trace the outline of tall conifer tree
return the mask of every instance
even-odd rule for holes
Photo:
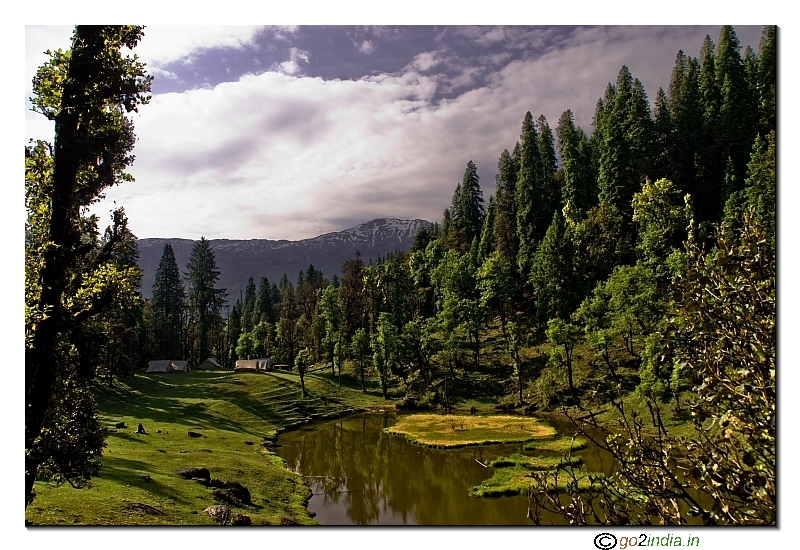
[[[152,290],[152,317],[156,359],[182,359],[181,338],[182,317],[185,298],[184,288],[179,269],[171,244],[167,243],[164,247],[161,259],[155,274]]]

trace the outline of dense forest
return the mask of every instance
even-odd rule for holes
[[[733,454],[720,451],[734,468],[755,472],[725,494],[728,499],[755,492],[757,503],[704,513],[706,522],[775,522],[775,403],[776,135],[777,29],[765,26],[759,49],[741,48],[733,27],[723,26],[716,43],[707,35],[698,59],[678,51],[667,89],[658,88],[652,104],[641,82],[624,65],[596,103],[591,130],[577,127],[570,109],[562,114],[553,129],[545,117],[522,112],[519,142],[498,154],[495,192],[486,201],[475,164],[470,159],[440,222],[420,231],[410,252],[393,254],[367,265],[358,256],[345,263],[340,274],[323,274],[312,265],[292,279],[249,281],[244,296],[229,305],[225,290],[215,288],[219,274],[208,241],[197,242],[188,265],[178,266],[170,245],[165,246],[150,300],[140,298],[135,235],[130,234],[122,208],[115,215],[115,225],[100,236],[96,219],[83,217],[69,228],[71,250],[83,251],[80,260],[63,269],[60,295],[45,299],[48,287],[38,283],[62,260],[46,242],[47,192],[58,183],[59,149],[42,141],[26,149],[26,368],[55,354],[71,374],[56,374],[68,390],[35,420],[45,431],[28,434],[29,468],[36,461],[57,476],[84,479],[93,472],[80,461],[54,453],[64,432],[50,428],[66,421],[92,425],[92,380],[128,375],[151,359],[186,358],[196,365],[211,355],[230,368],[238,358],[271,357],[299,372],[328,369],[335,380],[349,377],[365,391],[374,384],[385,398],[401,398],[404,406],[452,408],[464,399],[490,398],[516,408],[590,410],[634,393],[652,401],[654,422],[660,405],[688,411],[696,423],[723,413]],[[39,352],[48,317],[42,305],[56,301],[82,322],[52,332],[46,352]],[[127,110],[145,102],[150,79],[136,66],[128,67]],[[36,106],[42,113],[66,117],[53,106],[52,71],[39,69]],[[107,177],[120,177],[129,127],[110,115],[105,124],[123,126],[115,143],[121,148]],[[97,430],[90,427],[80,452],[97,457]],[[81,417],[64,418],[63,406],[84,403]],[[539,503],[581,520],[555,498]],[[632,522],[635,512],[618,505],[618,523]],[[93,169],[98,191],[109,181],[102,173],[103,163]],[[94,198],[86,185],[72,211]],[[708,482],[719,474],[709,468],[692,474]],[[672,518],[668,503],[649,515]],[[720,461],[713,444],[706,465]],[[699,405],[691,396],[698,392],[710,397]],[[70,345],[57,344],[67,334]]]

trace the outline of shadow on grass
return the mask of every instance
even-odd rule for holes
[[[193,507],[194,502],[182,498],[174,489],[154,479],[147,481],[142,480],[141,475],[152,472],[152,465],[142,461],[104,455],[102,468],[98,477],[113,482],[125,485],[135,486],[140,489],[146,491],[156,497],[170,500],[174,502]]]

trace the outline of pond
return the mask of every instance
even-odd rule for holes
[[[446,450],[433,449],[411,444],[402,437],[386,434],[383,429],[393,424],[397,417],[395,413],[365,413],[334,421],[317,424],[279,436],[280,447],[277,451],[291,470],[303,476],[313,492],[308,508],[322,525],[532,525],[527,518],[527,497],[519,496],[496,498],[472,497],[467,494],[469,489],[492,476],[493,470],[482,465],[498,457],[523,452],[521,444],[485,445]],[[590,470],[604,471],[611,465],[591,446],[580,453]],[[569,434],[569,424],[553,425],[560,433]],[[565,523],[560,517],[544,517],[544,523]]]

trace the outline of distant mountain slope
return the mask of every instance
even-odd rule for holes
[[[285,273],[294,285],[300,270],[306,270],[310,264],[322,271],[326,278],[330,279],[335,275],[341,276],[341,267],[344,262],[355,257],[356,251],[360,252],[365,263],[392,252],[409,250],[418,231],[432,224],[424,220],[376,219],[348,229],[298,241],[256,239],[248,240],[210,240],[220,272],[218,287],[228,289],[228,302],[233,303],[245,289],[249,276],[253,277],[257,286],[261,277],[266,276],[271,283],[277,283]],[[195,241],[187,239],[148,238],[138,240],[140,254],[139,265],[143,272],[142,292],[145,297],[151,297],[154,278],[165,244],[171,242],[180,270],[184,272]]]

